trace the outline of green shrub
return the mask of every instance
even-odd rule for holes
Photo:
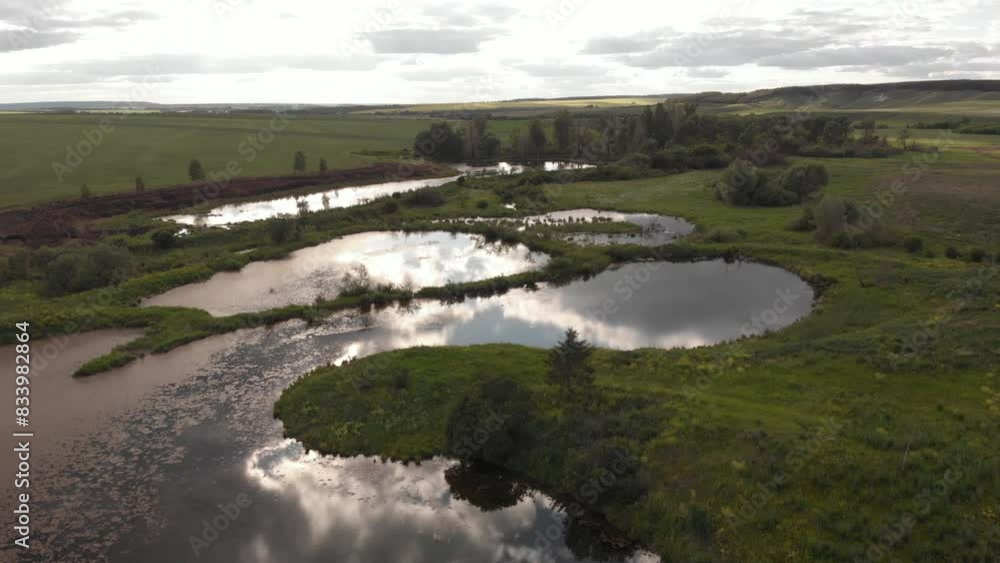
[[[717,197],[721,200],[736,206],[765,206],[769,207],[784,206],[800,203],[805,197],[819,189],[823,176],[820,170],[814,167],[819,165],[800,165],[782,175],[777,182],[771,181],[769,177],[751,162],[744,160],[736,160],[723,173],[715,187]],[[786,185],[792,189],[786,189],[781,186]]]
[[[987,254],[985,250],[977,247],[978,248],[973,248],[968,252],[969,260],[976,263],[982,262],[986,259]]]
[[[781,174],[777,182],[778,186],[781,190],[793,193],[798,197],[800,201],[817,192],[829,183],[829,173],[824,165],[815,163],[796,164]]]
[[[961,253],[958,249],[953,246],[948,246],[945,250],[945,256],[950,259],[957,259],[961,258]]]
[[[808,232],[816,229],[816,222],[813,208],[809,207],[805,207],[800,217],[790,223],[788,227],[790,230],[802,232]]]
[[[392,380],[393,388],[397,390],[404,390],[410,387],[410,371],[405,368],[400,368],[393,373]]]
[[[489,202],[486,200],[478,200],[476,204],[476,207],[480,209],[487,209],[489,206]]]
[[[161,229],[154,232],[151,237],[154,247],[160,250],[166,250],[174,246],[175,240],[175,232],[171,229]]]
[[[903,241],[903,245],[907,252],[914,253],[918,252],[923,249],[923,242],[922,238],[918,237],[908,237]]]
[[[100,245],[95,247],[71,249],[59,254],[47,264],[45,273],[48,290],[57,293],[68,293],[103,287],[122,281],[128,277],[131,261],[131,255],[127,249],[106,245]]]
[[[716,243],[720,243],[731,242],[745,238],[747,234],[743,229],[735,229],[715,228],[706,235],[706,240]]]
[[[18,280],[27,279],[29,275],[29,269],[31,261],[31,254],[25,250],[20,250],[7,259],[8,266],[7,271],[7,277],[12,280]]]
[[[397,202],[393,200],[389,200],[384,203],[383,208],[383,212],[387,214],[393,214],[397,212],[399,208],[399,206]]]
[[[269,220],[269,234],[272,241],[277,244],[281,244],[295,239],[301,234],[297,222],[292,219],[279,217]]]
[[[435,189],[423,189],[412,192],[405,200],[409,205],[419,207],[438,207],[445,204],[445,196]]]

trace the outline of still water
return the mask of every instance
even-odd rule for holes
[[[695,225],[681,218],[645,213],[633,213],[582,208],[557,211],[544,214],[514,218],[499,218],[481,217],[460,219],[456,221],[472,222],[493,221],[508,223],[520,223],[519,231],[535,225],[552,225],[556,226],[583,225],[605,222],[619,222],[630,223],[639,227],[640,232],[624,233],[593,233],[585,232],[566,234],[565,239],[578,244],[593,245],[631,244],[646,246],[657,246],[669,243],[693,232]]]
[[[342,275],[363,265],[373,282],[394,284],[415,289],[505,276],[543,267],[549,259],[546,255],[530,251],[526,246],[489,243],[478,235],[442,232],[366,232],[338,238],[323,244],[298,250],[283,260],[252,262],[237,272],[221,272],[204,282],[177,287],[143,302],[144,306],[180,306],[204,309],[215,316],[260,311],[292,304],[309,304],[319,297],[329,299],[337,296]]]
[[[550,496],[508,477],[467,472],[444,458],[409,466],[360,457],[346,459],[305,452],[298,443],[283,438],[281,424],[272,417],[273,403],[286,386],[313,367],[407,346],[507,342],[550,347],[566,328],[574,327],[597,345],[617,348],[693,346],[718,342],[753,332],[754,319],[764,319],[768,329],[779,329],[809,313],[813,290],[790,272],[768,266],[711,261],[686,264],[647,262],[607,271],[589,280],[449,304],[421,300],[403,308],[342,312],[314,325],[296,321],[204,339],[91,378],[73,379],[53,364],[41,375],[62,389],[32,404],[35,417],[53,416],[74,404],[80,423],[49,425],[34,439],[51,445],[32,460],[38,472],[32,483],[33,549],[21,558],[27,561],[179,562],[190,561],[266,563],[348,561],[371,563],[387,561],[438,562],[493,561],[513,562],[658,561],[655,556],[635,547],[600,539],[617,537],[612,530],[571,521]],[[62,353],[70,357],[77,343],[99,354],[87,335],[73,337]],[[244,505],[232,520],[220,520],[221,506]],[[10,515],[11,485],[5,484],[0,509]],[[104,399],[80,403],[76,397],[86,387]],[[97,349],[133,336],[111,333]],[[218,521],[226,526],[214,535],[205,523]],[[212,537],[205,547],[191,539]],[[132,384],[130,393],[114,390]],[[0,554],[10,556],[9,543]]]
[[[458,179],[457,175],[440,178],[398,181],[355,186],[347,186],[299,196],[291,196],[222,205],[202,214],[181,214],[166,216],[161,219],[185,225],[217,227],[238,223],[267,219],[283,215],[297,215],[301,210],[310,211],[356,206],[396,193],[403,193],[429,187],[436,187]],[[496,165],[486,166],[457,165],[455,170],[468,175],[505,175],[521,173],[527,168],[523,165],[501,162]],[[543,163],[542,168],[547,171],[570,170],[588,168],[593,165],[554,161]]]

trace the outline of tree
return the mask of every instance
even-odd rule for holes
[[[192,159],[189,164],[188,173],[189,176],[192,181],[197,181],[201,180],[205,178],[205,174],[204,169],[200,161],[196,159]]]
[[[911,137],[911,133],[908,126],[899,132],[899,140],[901,144],[903,150],[908,149],[907,142]]]
[[[156,231],[151,235],[151,239],[155,247],[160,250],[166,250],[172,247],[175,241],[175,232],[171,229],[161,229]]]
[[[529,126],[529,136],[532,146],[536,152],[536,157],[540,159],[540,154],[547,144],[547,137],[544,125],[540,120],[534,119]]]
[[[320,158],[319,161],[319,173],[324,174],[328,171],[328,167],[327,162],[325,158]]]
[[[302,151],[296,151],[294,155],[294,163],[293,167],[295,172],[305,172],[307,165],[307,159],[305,153]]]
[[[464,144],[461,131],[455,131],[449,123],[443,121],[431,125],[428,129],[420,132],[416,136],[414,142],[414,152],[416,156],[444,161],[457,162],[462,160],[464,156]]]
[[[81,187],[80,192],[81,199],[87,199],[91,196],[91,192],[87,184],[83,184]]]
[[[523,159],[525,155],[525,147],[523,141],[523,135],[520,126],[516,126],[511,129],[509,137],[509,145],[512,154]]]
[[[566,331],[564,339],[558,343],[550,352],[549,356],[550,366],[548,377],[550,382],[565,390],[572,392],[585,389],[592,385],[594,376],[592,368],[586,363],[595,348],[590,343],[579,338],[578,332],[571,328]]]
[[[570,146],[573,121],[571,114],[568,110],[564,109],[557,113],[553,123],[554,131],[558,147],[561,152],[566,150]]]
[[[870,145],[874,143],[874,133],[876,126],[874,119],[869,118],[862,120],[861,126],[863,133],[863,143],[866,145]]]
[[[140,193],[145,191],[145,184],[143,179],[140,175],[135,178],[135,188],[136,192],[140,192]]]

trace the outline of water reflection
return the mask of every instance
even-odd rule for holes
[[[339,293],[338,284],[345,273],[360,265],[364,266],[374,283],[390,283],[415,289],[504,276],[542,267],[549,260],[544,254],[531,252],[526,246],[488,243],[478,235],[437,232],[410,233],[398,232],[367,232],[339,238],[324,244],[299,250],[282,260],[252,262],[237,272],[220,272],[207,281],[178,287],[144,301],[144,306],[180,306],[201,308],[216,316],[265,310],[291,304],[310,304],[318,297],[333,298]]]
[[[182,214],[166,216],[161,219],[185,225],[200,226],[223,226],[238,223],[267,219],[283,215],[295,215],[300,212],[301,206],[305,206],[305,211],[314,211],[335,208],[349,207],[366,203],[376,198],[388,196],[395,192],[403,193],[423,188],[440,186],[458,178],[458,176],[440,178],[408,180],[339,188],[301,196],[290,196],[261,201],[256,201],[228,204],[215,208],[204,214]]]
[[[800,279],[775,267],[717,262],[689,264],[635,264],[572,284],[455,303],[419,302],[406,309],[340,313],[313,325],[298,321],[212,337],[82,381],[54,371],[46,372],[56,390],[38,404],[36,418],[51,416],[75,402],[81,385],[113,387],[135,382],[137,393],[110,393],[105,401],[81,401],[72,408],[87,424],[52,424],[35,440],[60,446],[40,450],[32,459],[40,474],[32,481],[33,543],[30,552],[16,552],[19,560],[171,563],[191,561],[271,563],[344,561],[371,562],[515,561],[520,562],[657,561],[652,555],[622,544],[604,524],[587,518],[568,518],[560,503],[516,480],[477,473],[443,459],[409,465],[317,455],[282,437],[282,425],[273,419],[273,402],[290,383],[313,368],[339,360],[419,344],[464,344],[512,342],[548,347],[571,325],[597,344],[622,348],[708,343],[735,336],[757,316],[778,329],[807,313],[813,294]],[[196,555],[190,538],[203,538],[205,525],[243,494],[251,503]],[[0,511],[10,513],[13,496],[9,481],[0,495]],[[0,388],[0,400],[13,402],[13,387]],[[794,303],[778,308],[782,292]],[[0,553],[15,553],[8,542]]]
[[[579,232],[565,235],[565,239],[578,244],[593,245],[632,244],[647,246],[656,246],[668,243],[693,232],[695,226],[682,218],[645,213],[633,213],[599,210],[585,208],[558,211],[540,215],[527,216],[518,218],[496,218],[482,217],[461,219],[458,221],[471,222],[494,221],[508,223],[520,223],[519,231],[535,225],[578,225],[582,227],[588,224],[608,222],[623,222],[637,225],[641,230],[637,233],[595,233]]]
[[[264,200],[228,204],[217,207],[204,214],[179,214],[161,217],[162,219],[185,225],[207,227],[222,227],[233,224],[267,219],[284,215],[289,216],[304,212],[356,206],[397,193],[404,193],[424,188],[441,186],[459,178],[459,175],[440,178],[408,180],[354,186],[347,186],[304,195],[280,197]],[[455,165],[456,169],[464,175],[505,175],[521,173],[527,168],[523,165],[501,162],[495,165],[483,166]],[[543,163],[544,170],[551,171],[579,169],[593,167],[588,164],[551,161]]]

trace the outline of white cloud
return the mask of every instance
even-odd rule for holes
[[[401,103],[605,94],[652,94],[713,89],[744,90],[795,84],[887,81],[896,79],[965,76],[1000,79],[995,2],[937,3],[926,1],[875,3],[856,0],[827,0],[820,9],[805,9],[791,0],[707,0],[697,3],[671,4],[650,0],[619,0],[613,3],[554,0],[437,0],[361,0],[347,4],[317,0],[39,0],[2,0],[0,16],[0,102],[64,99],[122,99],[140,82],[149,82],[148,102],[218,102]]]

